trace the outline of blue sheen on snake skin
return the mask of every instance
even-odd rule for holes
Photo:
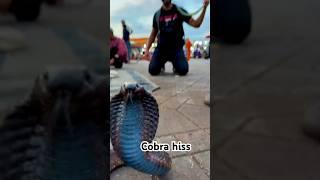
[[[49,167],[46,169],[47,175],[48,180],[73,180],[100,179],[103,177],[97,177],[97,169],[99,169],[97,161],[94,145],[95,138],[102,136],[98,133],[99,129],[95,127],[91,124],[79,126],[72,132],[66,128],[57,130],[54,136],[54,139],[52,143],[52,149],[50,152],[50,157],[47,162],[51,162]]]
[[[133,100],[128,100],[126,108],[125,116],[120,126],[120,146],[122,159],[126,165],[130,166],[142,172],[154,175],[163,175],[167,173],[170,169],[161,166],[152,161],[145,158],[145,154],[140,148],[140,144],[142,140],[141,136],[143,135],[141,134],[143,127],[143,114],[139,112],[141,112],[143,107],[141,101],[135,99],[131,99]]]

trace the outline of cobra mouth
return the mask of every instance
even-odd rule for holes
[[[125,101],[128,102],[128,101],[132,102],[133,99],[138,98],[136,99],[141,99],[143,96],[145,92],[145,89],[141,86],[139,84],[133,83],[127,83],[127,82],[121,87],[120,92],[120,94],[122,94]]]

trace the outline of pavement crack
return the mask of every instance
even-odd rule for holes
[[[233,88],[228,91],[227,91],[226,95],[231,95],[237,92],[244,87],[248,86],[251,82],[256,81],[260,79],[264,76],[270,72],[283,64],[284,64],[290,61],[291,58],[296,56],[297,54],[297,51],[293,51],[296,52],[296,53],[292,53],[286,56],[275,63],[268,66],[263,70],[255,74],[250,77],[239,83],[239,85]]]
[[[255,116],[250,116],[246,118],[245,118],[244,122],[239,125],[233,130],[231,132],[222,142],[216,145],[215,144],[216,149],[223,147],[226,143],[230,141],[230,139],[232,139],[235,135],[243,130],[246,126],[247,125],[252,122],[255,118]]]

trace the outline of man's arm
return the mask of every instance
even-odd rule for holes
[[[209,0],[204,0],[204,6],[200,16],[196,19],[190,18],[189,22],[187,23],[192,26],[192,27],[199,28],[203,22],[205,16],[206,10],[209,4]]]
[[[151,48],[152,43],[154,42],[156,37],[158,33],[158,29],[154,28],[153,28],[151,33],[149,37],[146,49],[146,53],[148,53],[150,48]]]

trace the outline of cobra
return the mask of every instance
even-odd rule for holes
[[[107,94],[107,85],[105,77],[99,77],[91,73],[84,68],[77,68],[71,67],[51,70],[37,77],[32,91],[25,101],[13,109],[0,124],[0,180],[7,180],[54,180],[58,179],[69,180],[106,179],[106,167],[107,152],[106,137],[110,132],[104,127],[109,127],[109,121],[105,121],[109,115],[106,112],[107,102],[105,98]],[[127,165],[143,172],[155,175],[162,175],[169,171],[171,164],[171,160],[168,154],[163,152],[141,152],[136,146],[141,139],[149,142],[155,137],[158,121],[158,105],[153,97],[138,85],[124,85],[119,94],[112,99],[111,108],[111,139],[116,151],[110,154],[111,162],[111,171],[122,165]],[[131,122],[136,123],[133,129],[125,129]],[[130,139],[126,131],[135,133]],[[137,116],[128,116],[133,113]]]
[[[107,151],[106,140],[106,120],[108,116],[106,113],[107,104],[105,99],[100,97],[106,97],[106,78],[99,78],[83,68],[60,68],[46,72],[37,77],[32,91],[29,97],[5,117],[0,128],[0,180],[45,180],[85,180],[90,179],[95,180],[106,179],[106,155]]]
[[[158,127],[159,113],[158,105],[154,97],[141,86],[133,83],[134,84],[124,84],[121,89],[120,92],[111,99],[110,113],[111,141],[115,152],[114,156],[118,156],[120,158],[112,158],[113,160],[111,166],[111,172],[119,165],[123,162],[123,164],[134,168],[139,171],[153,175],[159,176],[164,175],[170,171],[172,162],[169,154],[163,151],[159,151],[145,152],[140,149],[141,142],[144,141],[151,143],[155,136]]]

